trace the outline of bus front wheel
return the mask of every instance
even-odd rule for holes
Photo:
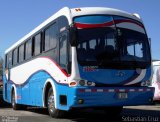
[[[59,110],[55,108],[55,101],[54,96],[54,92],[52,88],[50,88],[48,94],[47,103],[49,115],[54,118],[59,118],[64,116],[65,111]]]

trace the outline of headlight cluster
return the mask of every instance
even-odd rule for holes
[[[90,81],[84,80],[80,80],[79,83],[80,86],[95,86],[95,83]]]
[[[151,82],[152,81],[149,80],[141,82],[141,86],[151,86]]]

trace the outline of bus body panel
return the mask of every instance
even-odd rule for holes
[[[128,70],[124,70],[120,69],[119,70],[115,69],[100,69],[96,67],[98,66],[81,66],[79,65],[80,76],[81,78],[86,80],[95,82],[96,83],[112,85],[127,85],[128,83],[133,84],[139,83],[143,81],[145,81],[149,79],[151,74],[151,67],[150,67],[147,69],[142,69],[141,71],[131,70],[132,69]]]
[[[12,69],[11,70],[11,74],[9,82],[7,79],[7,73],[5,76],[4,84],[7,83],[7,91],[8,89],[7,96],[8,96],[7,99],[11,102],[10,98],[11,96],[11,92],[13,84],[16,86],[17,96],[17,103],[31,105],[42,106],[43,104],[42,97],[43,99],[43,90],[45,82],[48,78],[56,79],[55,82],[66,84],[67,82],[67,78],[66,74],[64,74],[54,61],[47,57],[42,57],[33,60],[27,63],[21,65]],[[28,68],[29,66],[30,68],[30,70],[28,70]],[[30,67],[31,65],[33,67]],[[16,71],[17,70],[19,71]]]
[[[142,20],[139,18],[135,16],[134,15],[124,11],[116,9],[111,8],[99,7],[84,7],[82,8],[78,8],[81,9],[77,11],[77,8],[75,8],[71,9],[71,13],[73,18],[79,16],[94,15],[116,15],[125,17],[129,18],[134,19],[141,22],[142,24]]]
[[[29,96],[21,94],[21,88],[18,86],[16,86],[17,98],[17,103],[35,106],[43,106],[43,99],[42,88],[44,88],[45,82],[48,78],[53,80],[51,81],[54,82],[56,90],[56,104],[58,109],[63,110],[68,110],[75,107],[96,107],[115,106],[119,106],[138,105],[151,104],[152,100],[153,93],[153,89],[152,88],[144,87],[94,87],[96,88],[88,87],[78,87],[72,88],[67,85],[63,85],[58,83],[47,73],[43,71],[36,73],[28,80],[26,85],[28,84],[30,85],[30,81],[31,82],[35,80],[31,80],[37,78],[37,75],[41,75],[41,77],[45,77],[43,80],[43,78],[39,81],[40,83],[34,85],[29,87],[30,94]],[[63,95],[67,97],[67,105],[61,105],[60,102],[60,98],[59,100],[60,95]],[[128,98],[124,99],[118,99],[118,93],[120,93],[120,92],[124,93],[123,92],[128,94]],[[8,84],[8,101],[11,102],[10,98],[11,92],[12,84]],[[84,103],[79,105],[78,101],[83,99]],[[37,87],[41,86],[43,87],[39,90],[37,90]],[[27,92],[28,90],[27,91],[23,91],[23,92]]]

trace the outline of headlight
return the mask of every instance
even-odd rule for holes
[[[79,85],[84,86],[85,86],[86,82],[85,80],[80,80],[79,83]]]
[[[80,86],[95,86],[95,83],[90,81],[84,80],[80,80],[79,83]]]
[[[91,86],[93,84],[91,83],[93,82],[89,81],[87,83],[88,86]]]

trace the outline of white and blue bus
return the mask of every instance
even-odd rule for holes
[[[18,41],[8,49],[5,52],[4,80],[3,95],[4,100],[12,104],[13,109],[19,109],[25,106],[32,106],[47,107],[50,115],[53,117],[58,117],[62,116],[64,112],[76,108],[84,108],[86,107],[103,109],[110,112],[120,112],[124,106],[137,105],[144,105],[151,104],[154,92],[154,88],[146,86],[151,76],[151,56],[149,43],[144,25],[138,14],[132,14],[122,11],[110,8],[92,7],[70,9],[65,7],[52,16]]]

